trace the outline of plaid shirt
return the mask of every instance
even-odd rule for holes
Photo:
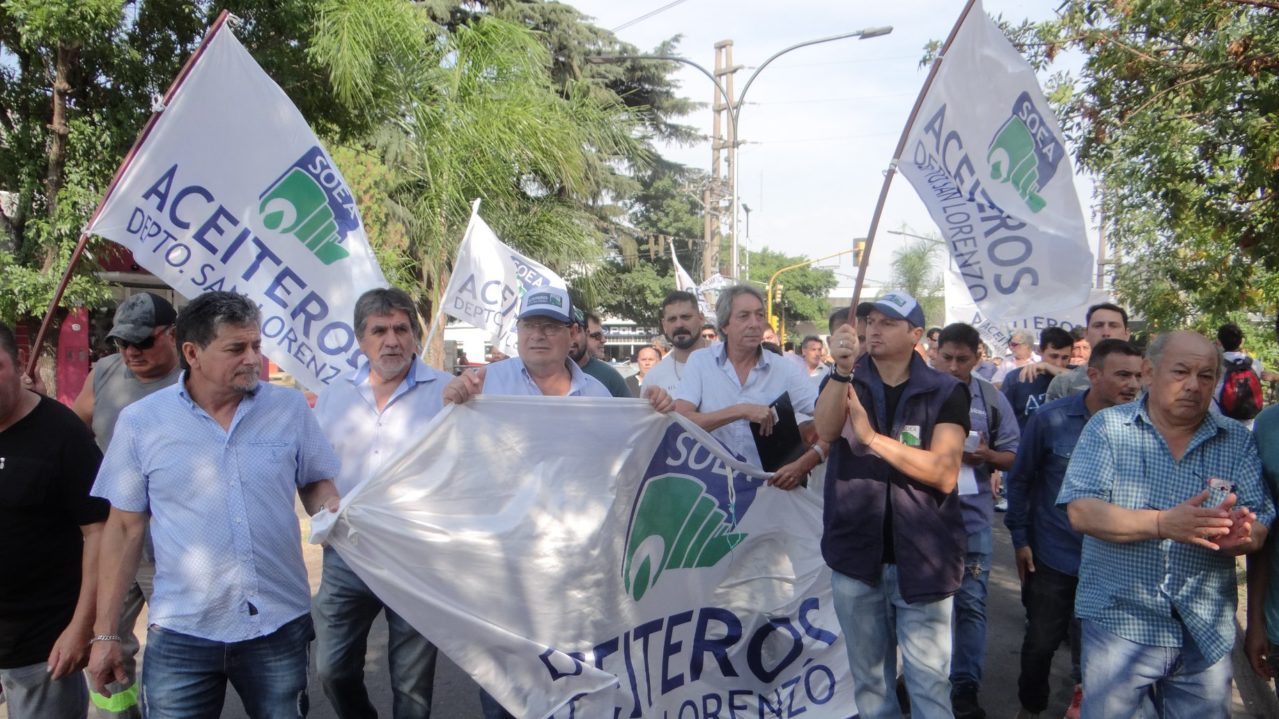
[[[1228,653],[1233,645],[1236,602],[1235,559],[1203,548],[1166,540],[1113,543],[1086,535],[1083,546],[1075,613],[1130,641],[1151,646],[1180,647],[1187,632],[1207,660],[1213,663]],[[1077,499],[1094,498],[1128,509],[1168,509],[1202,492],[1211,476],[1234,482],[1239,504],[1256,512],[1259,523],[1270,526],[1276,511],[1263,482],[1257,447],[1250,433],[1239,423],[1211,411],[1196,430],[1181,461],[1175,460],[1162,436],[1151,422],[1145,393],[1134,402],[1097,412],[1084,428],[1069,464],[1058,503],[1063,506]]]

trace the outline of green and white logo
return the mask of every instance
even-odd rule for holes
[[[1047,203],[1039,193],[1053,178],[1063,153],[1061,144],[1052,130],[1052,124],[1038,109],[1028,93],[1022,92],[1014,103],[1009,118],[996,133],[989,146],[987,158],[990,168],[991,179],[1011,185],[1033,213],[1037,213],[1044,209]]]
[[[315,146],[290,167],[261,195],[258,210],[262,225],[269,230],[292,236],[304,245],[326,266],[349,257],[349,252],[343,245],[348,235],[360,228],[360,221],[354,201],[345,183],[319,147]]]

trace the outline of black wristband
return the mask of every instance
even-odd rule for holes
[[[837,367],[834,367],[829,374],[831,380],[846,383],[851,383],[852,374],[842,374]]]

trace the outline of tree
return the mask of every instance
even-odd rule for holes
[[[1252,0],[1074,0],[1064,5],[1058,19],[1035,28],[1040,43],[1027,46],[1045,60],[1068,48],[1083,52],[1085,65],[1077,78],[1064,78],[1058,108],[1081,166],[1100,177],[1102,211],[1108,239],[1120,260],[1114,283],[1120,298],[1155,329],[1219,324],[1233,310],[1269,310],[1279,299],[1279,203],[1274,200],[1279,170],[1279,4]]]
[[[935,266],[935,259],[941,246],[940,241],[916,238],[894,252],[892,263],[892,288],[905,291],[917,300],[924,311],[926,321],[935,324],[940,324],[944,319],[945,306],[942,276]]]
[[[799,322],[807,320],[824,326],[831,310],[827,296],[838,282],[832,270],[808,266],[785,271],[776,281],[783,286],[780,303],[774,302],[774,314],[783,317],[787,335],[793,335],[795,327]],[[764,247],[757,251],[750,251],[749,262],[750,281],[762,287],[778,271],[785,267],[804,262],[806,258],[799,256],[790,256]]]

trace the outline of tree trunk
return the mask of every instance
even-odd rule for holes
[[[67,120],[67,96],[71,88],[69,78],[76,50],[64,44],[58,44],[55,55],[55,74],[52,86],[52,114],[49,126],[50,136],[45,187],[47,207],[47,216],[52,226],[56,221],[59,194],[65,182],[66,151],[69,132]],[[42,270],[49,271],[57,258],[56,243],[51,243],[45,248],[42,266]]]

